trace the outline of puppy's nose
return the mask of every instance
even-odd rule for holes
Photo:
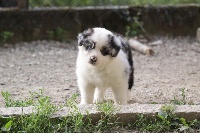
[[[97,61],[97,57],[95,56],[91,56],[90,58],[91,62],[95,63]]]

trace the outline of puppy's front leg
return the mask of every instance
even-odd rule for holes
[[[79,88],[81,93],[81,103],[79,104],[92,104],[93,102],[95,87],[95,86],[91,84],[87,83],[82,83],[84,84],[79,84]]]
[[[104,96],[106,89],[102,88],[96,88],[95,90],[93,103],[100,103],[104,101]]]

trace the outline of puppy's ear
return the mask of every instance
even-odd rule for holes
[[[109,41],[108,41],[111,49],[110,54],[112,57],[116,57],[118,54],[120,50],[120,47],[117,43],[116,37],[112,35],[108,35],[108,37]]]
[[[77,37],[78,41],[78,46],[82,46],[83,45],[82,40],[83,38],[82,33],[79,33]]]
[[[78,46],[82,46],[84,42],[84,39],[88,38],[87,37],[92,35],[94,31],[94,30],[90,28],[81,33],[79,33],[77,37],[78,41]]]

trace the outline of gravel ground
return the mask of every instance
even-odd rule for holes
[[[74,41],[67,43],[63,43],[52,41],[36,41],[34,42],[17,44],[9,47],[0,48],[0,91],[9,91],[15,99],[22,99],[30,96],[30,91],[37,91],[40,89],[44,89],[44,94],[50,96],[53,103],[57,104],[62,103],[73,94],[79,93],[76,82],[75,68],[75,64],[77,53],[76,42]],[[135,85],[132,90],[132,101],[129,103],[150,103],[154,102],[159,103],[169,103],[175,96],[177,99],[181,98],[181,93],[180,89],[185,88],[185,91],[187,102],[192,102],[196,104],[200,104],[200,44],[193,39],[189,38],[177,38],[173,39],[167,38],[160,38],[164,43],[155,46],[151,46],[155,52],[154,56],[149,56],[141,54],[136,51],[133,51],[133,56],[135,68]],[[4,106],[4,101],[1,95],[0,98],[0,107]],[[111,92],[109,91],[106,96],[108,98],[112,98]],[[77,100],[81,100],[79,96]]]

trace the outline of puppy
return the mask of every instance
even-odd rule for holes
[[[78,50],[79,50],[77,59],[76,64],[76,69],[77,81],[78,85],[81,95],[81,104],[86,104],[99,103],[104,101],[104,94],[108,88],[112,89],[114,96],[114,100],[115,104],[126,104],[129,99],[130,101],[130,92],[133,85],[134,75],[133,77],[134,70],[133,66],[132,53],[129,45],[122,36],[115,34],[110,31],[103,28],[91,28],[93,29],[88,29],[83,32],[78,34]]]

